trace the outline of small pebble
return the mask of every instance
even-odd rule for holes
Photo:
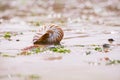
[[[12,39],[7,39],[8,41],[12,41]]]
[[[87,55],[91,54],[91,51],[87,51],[85,52],[86,54]]]
[[[103,48],[110,48],[110,45],[108,44],[103,44]]]
[[[111,60],[107,57],[104,57],[104,60],[109,61],[107,60]]]
[[[110,49],[110,44],[103,44],[103,49],[105,53],[109,52],[110,51],[109,47]]]
[[[108,38],[108,41],[111,45],[113,43],[114,39],[110,38],[109,40]]]
[[[18,38],[16,41],[20,41]]]
[[[21,35],[23,35],[22,31],[20,34]]]

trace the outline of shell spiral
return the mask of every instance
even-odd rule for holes
[[[50,25],[48,26],[44,26],[40,28],[38,32],[37,32],[33,38],[33,44],[59,44],[62,39],[63,39],[64,33],[62,29],[58,26],[54,25]]]

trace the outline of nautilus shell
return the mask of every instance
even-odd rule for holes
[[[61,40],[62,40],[64,35],[63,31],[59,26],[53,25],[48,25],[50,26],[45,26],[41,27],[39,31],[37,32],[33,38],[33,44],[59,44]]]

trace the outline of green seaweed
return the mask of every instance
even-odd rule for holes
[[[30,52],[37,53],[43,52],[43,49],[38,47],[38,48],[31,49],[33,50]]]
[[[62,46],[58,47],[49,48],[51,49],[49,50],[57,53],[70,53],[70,49],[67,49]]]
[[[3,57],[13,57],[11,58],[17,57],[15,55],[3,54],[0,55]]]
[[[4,79],[9,78],[7,79],[12,78],[17,78],[15,77],[22,79],[20,78],[27,80],[40,80],[41,78],[41,76],[37,74],[27,74],[29,75],[25,74],[27,75],[23,74],[9,74],[7,75],[0,75],[0,79]]]
[[[120,60],[110,60],[105,64],[108,65],[119,64],[120,64]]]
[[[28,79],[29,78],[33,80],[36,79],[34,80],[39,79],[40,79],[40,76],[36,74],[30,74],[32,75],[28,75]]]
[[[100,52],[102,52],[102,48],[100,47],[95,47],[94,50]]]
[[[10,39],[11,37],[11,33],[10,32],[6,32],[3,37],[6,39]]]

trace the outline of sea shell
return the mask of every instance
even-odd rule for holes
[[[33,43],[36,44],[60,44],[60,42],[63,38],[64,34],[63,30],[58,26],[54,25],[48,25],[50,26],[45,26],[41,27],[41,29],[37,32],[33,38]]]

